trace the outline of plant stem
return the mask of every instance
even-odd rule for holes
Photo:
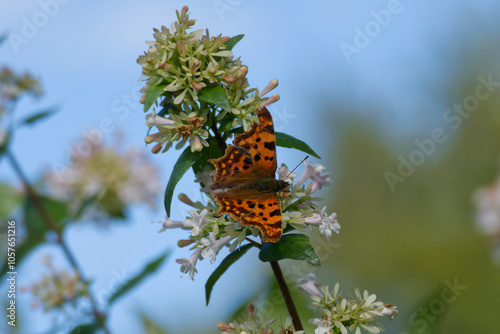
[[[6,154],[11,165],[18,176],[21,180],[28,196],[32,201],[34,205],[40,214],[47,227],[57,234],[57,241],[71,265],[73,269],[83,283],[87,282],[82,273],[82,271],[74,256],[71,252],[63,238],[63,235],[57,224],[46,209],[40,197],[30,184],[25,174],[20,165],[10,150],[6,150]],[[93,296],[90,291],[87,291],[87,295],[90,301],[96,320],[105,320],[105,315],[100,312],[95,298]],[[105,333],[109,333],[109,331],[103,323],[103,329]]]
[[[298,313],[292,298],[285,279],[282,272],[280,267],[277,261],[272,261],[274,262],[270,262],[272,269],[285,302],[287,308],[289,313],[292,318],[292,321],[295,331],[299,331],[303,329]]]
[[[218,130],[216,123],[216,119],[215,116],[212,116],[212,121],[211,128],[217,141],[219,147],[223,155],[224,155],[227,147],[227,145],[223,138]]]

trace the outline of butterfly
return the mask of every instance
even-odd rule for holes
[[[260,123],[253,122],[250,130],[242,134],[236,135],[233,141],[233,145],[228,145],[224,156],[218,159],[209,159],[208,162],[212,163],[215,167],[214,181],[210,188],[215,191],[213,195],[220,206],[219,211],[212,216],[217,218],[225,214],[231,215],[234,220],[241,222],[242,226],[250,226],[257,227],[261,233],[262,242],[278,242],[282,233],[282,217],[279,192],[289,185],[287,181],[276,180],[275,175],[277,167],[276,154],[276,140],[272,116],[265,107],[256,111]]]

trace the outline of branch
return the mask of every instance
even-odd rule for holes
[[[277,281],[278,285],[279,286],[289,313],[292,318],[292,321],[295,331],[303,330],[303,327],[301,323],[299,315],[292,298],[285,279],[282,272],[280,267],[277,261],[272,261],[274,262],[270,262],[272,269]]]
[[[40,197],[30,184],[21,167],[12,153],[8,150],[5,152],[11,165],[21,180],[29,198],[31,199],[42,218],[48,228],[56,233],[57,237],[57,241],[74,270],[82,283],[86,283],[87,281],[84,277],[76,259],[69,249],[63,238],[63,235],[57,224],[46,209]],[[99,311],[96,300],[93,296],[90,291],[87,290],[87,295],[90,301],[94,315],[97,320],[103,320],[107,316]],[[105,333],[109,334],[109,330],[103,325]]]

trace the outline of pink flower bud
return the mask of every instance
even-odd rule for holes
[[[189,27],[190,26],[191,26],[195,24],[196,20],[192,19],[187,22]]]
[[[265,95],[269,92],[276,88],[278,85],[278,80],[276,79],[272,79],[264,89],[259,95],[259,97],[261,97]]]
[[[196,136],[191,144],[192,151],[202,152],[203,146],[199,137],[197,136]]]
[[[162,135],[166,133],[162,131],[159,132],[151,135],[146,136],[145,138],[145,142],[148,144],[152,143],[153,142]]]
[[[180,193],[178,196],[178,199],[182,202],[190,206],[194,206],[194,204],[190,198],[185,194],[184,193]]]
[[[231,37],[226,36],[222,38],[222,40],[224,44],[228,42],[229,42],[230,38]]]
[[[247,307],[247,310],[250,318],[253,318],[254,312],[254,306],[251,304],[250,303]]]
[[[260,105],[260,108],[262,108],[270,105],[276,102],[280,99],[280,95],[278,94],[273,94],[272,96],[267,99]]]
[[[197,83],[198,82],[193,82],[192,85],[192,87],[198,91],[200,91],[202,88],[201,84]]]
[[[235,81],[234,78],[230,77],[223,77],[222,80],[229,83],[233,83]]]
[[[169,68],[169,64],[165,63],[162,63],[160,67],[163,69],[165,69],[165,70]]]
[[[184,41],[183,42],[182,40],[177,43],[178,44],[179,54],[181,54],[182,56],[183,52],[183,49],[185,44]]]
[[[143,104],[145,103],[146,97],[144,96],[142,96],[140,100],[140,103]]]
[[[220,322],[217,324],[217,328],[222,331],[232,330],[236,329],[222,322]]]

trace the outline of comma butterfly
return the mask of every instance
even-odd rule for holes
[[[251,226],[256,227],[261,231],[263,243],[279,241],[282,233],[282,216],[280,204],[280,198],[277,193],[288,186],[288,182],[275,179],[275,173],[277,168],[276,155],[276,140],[272,117],[266,107],[256,110],[260,123],[253,122],[251,129],[243,134],[236,135],[233,141],[233,145],[228,145],[224,156],[218,159],[207,160],[217,168],[214,177],[214,182],[211,186],[212,190],[223,190],[213,194],[220,207],[214,217],[219,217],[225,214],[231,215],[236,221],[240,221],[243,226]]]

